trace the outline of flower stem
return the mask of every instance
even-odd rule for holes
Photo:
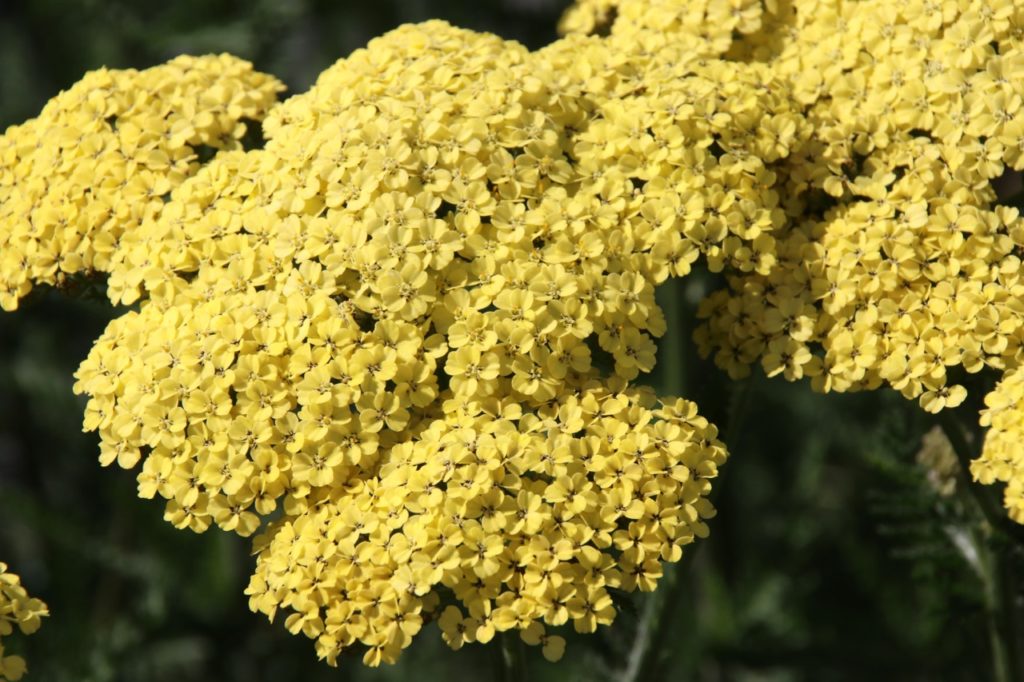
[[[962,469],[961,483],[969,490],[977,505],[992,528],[1018,543],[1024,544],[1024,527],[1011,521],[1002,507],[992,496],[989,488],[974,481],[970,473],[970,463],[977,455],[967,439],[963,426],[951,410],[947,409],[938,413],[938,422],[953,448]]]
[[[998,552],[988,548],[983,555],[983,584],[989,640],[991,649],[993,676],[994,682],[1011,682],[1014,678],[1010,652],[1012,642],[1008,641],[1005,615],[1007,609],[1006,596],[1004,592],[1002,562]]]
[[[502,682],[527,682],[525,660],[522,642],[515,632],[508,631],[500,633],[501,675]]]
[[[663,657],[668,646],[669,632],[668,624],[672,611],[679,607],[683,580],[678,574],[680,570],[678,563],[666,565],[664,577],[658,591],[647,595],[634,645],[627,661],[627,666],[620,676],[621,682],[642,682],[660,678],[656,676]]]
[[[961,465],[961,485],[967,489],[987,522],[987,527],[973,533],[978,553],[987,618],[992,660],[993,678],[996,682],[1010,682],[1021,678],[1017,675],[1023,673],[1017,648],[1016,578],[1013,563],[1014,544],[1024,541],[1024,529],[1010,520],[989,489],[977,483],[970,474],[970,463],[977,455],[966,437],[964,427],[951,410],[944,410],[938,414],[939,422]]]

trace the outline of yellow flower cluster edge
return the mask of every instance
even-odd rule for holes
[[[0,680],[15,682],[23,677],[27,670],[27,665],[23,656],[7,653],[5,639],[10,637],[16,629],[27,636],[39,630],[42,617],[49,616],[47,606],[39,599],[31,597],[21,583],[19,576],[8,571],[7,565],[0,561]]]

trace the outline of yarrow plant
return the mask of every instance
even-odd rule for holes
[[[426,622],[436,621],[452,649],[514,630],[556,661],[566,646],[554,627],[590,632],[615,620],[617,592],[650,591],[686,545],[708,534],[711,483],[727,456],[716,430],[687,399],[659,396],[637,383],[655,364],[656,340],[667,328],[654,288],[702,263],[725,285],[702,302],[698,345],[735,379],[759,361],[767,375],[810,380],[821,392],[872,389],[887,384],[933,413],[962,404],[967,390],[949,372],[1006,371],[981,420],[992,429],[971,471],[984,483],[1004,480],[1011,519],[1024,520],[1024,467],[1021,463],[1021,218],[1000,201],[992,183],[1007,169],[1024,169],[1021,91],[1023,11],[1005,3],[773,2],[582,0],[562,18],[563,38],[540,50],[437,22],[399,27],[326,70],[309,91],[277,103],[281,83],[233,57],[181,58],[146,71],[97,71],[54,99],[38,117],[0,137],[0,305],[13,310],[34,285],[66,287],[82,274],[102,276],[110,302],[133,307],[109,325],[77,372],[75,390],[88,396],[84,427],[100,435],[100,463],[138,470],[139,497],[162,498],[167,522],[202,533],[212,525],[252,539],[257,562],[246,592],[251,608],[310,638],[328,664],[355,650],[367,665],[394,662]]]
[[[678,561],[681,547],[707,532],[709,482],[725,455],[714,430],[687,401],[658,400],[626,383],[654,365],[654,341],[666,328],[652,292],[667,276],[685,274],[702,248],[715,258],[757,268],[758,227],[729,230],[719,215],[705,215],[705,203],[729,203],[741,191],[753,219],[772,221],[771,194],[754,190],[764,162],[728,172],[704,148],[720,137],[774,159],[786,151],[754,134],[764,110],[787,105],[783,98],[721,100],[730,112],[715,123],[686,101],[703,101],[723,81],[738,89],[746,70],[679,65],[658,92],[621,96],[607,104],[572,70],[558,80],[546,70],[570,55],[555,45],[540,58],[514,43],[436,23],[396,30],[325,72],[312,90],[274,109],[263,127],[268,141],[262,150],[223,153],[173,192],[162,212],[123,240],[123,261],[111,272],[111,295],[126,303],[144,296],[143,307],[113,323],[79,371],[79,389],[91,395],[85,427],[101,431],[104,463],[143,464],[139,494],[166,498],[168,521],[202,532],[212,523],[247,536],[262,527],[249,604],[270,616],[288,607],[287,627],[314,638],[327,661],[358,642],[368,664],[394,660],[427,618],[437,618],[453,647],[516,627],[554,659],[561,649],[540,623],[588,632],[615,617],[608,589],[653,589],[664,561]],[[637,169],[630,134],[592,120],[600,106],[614,106],[623,126],[636,117],[665,144],[664,158]],[[601,384],[592,353],[609,354],[613,374]],[[624,63],[622,81],[639,80],[655,69]],[[669,120],[661,112],[672,99],[682,108]],[[605,88],[635,88],[614,77]]]

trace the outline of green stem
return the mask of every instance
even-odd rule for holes
[[[720,438],[731,452],[736,450],[746,414],[751,402],[753,391],[751,385],[757,375],[730,383],[727,408],[727,419],[721,432]],[[720,483],[716,488],[720,489]]]
[[[997,682],[1012,682],[1021,678],[1021,663],[1017,647],[1016,578],[1013,562],[1014,542],[1024,542],[1024,529],[1009,519],[1005,511],[994,497],[990,488],[977,483],[970,474],[970,463],[977,455],[966,437],[963,425],[950,410],[944,410],[938,414],[939,423],[951,444],[961,466],[961,485],[968,490],[990,528],[972,533],[979,557],[987,617],[992,659],[993,679]]]
[[[1001,622],[1007,644],[1007,664],[1012,680],[1024,679],[1024,673],[1019,645],[1021,632],[1020,621],[1021,612],[1017,605],[1017,598],[1019,585],[1016,571],[1015,548],[1011,545],[1006,545],[998,549],[998,573]]]
[[[741,428],[752,397],[752,378],[731,383],[727,392],[696,396],[691,392],[715,384],[710,381],[703,381],[702,370],[707,370],[709,366],[700,360],[689,342],[690,330],[685,322],[694,315],[683,317],[682,302],[687,298],[681,280],[674,280],[673,296],[663,304],[670,328],[682,331],[676,353],[672,354],[663,371],[669,391],[696,399],[702,408],[709,408],[709,403],[721,406],[719,410],[711,410],[712,415],[718,413],[716,422],[722,426],[719,437],[731,450],[735,448],[742,434]],[[660,674],[671,656],[678,653],[671,643],[673,612],[680,608],[687,582],[682,575],[684,569],[679,563],[664,565],[665,573],[655,592],[646,596],[636,635],[624,669],[619,676],[620,682],[644,682],[663,678]],[[686,547],[687,565],[692,565],[694,556],[707,542]],[[720,472],[711,492],[710,499],[714,503],[723,488]]]
[[[516,632],[500,632],[501,678],[504,682],[526,682],[527,678],[523,644]]]
[[[679,575],[679,563],[666,565],[664,575],[656,593],[648,594],[636,638],[625,669],[621,676],[621,682],[644,682],[648,680],[661,679],[657,674],[667,643],[670,628],[666,626],[673,609],[678,608],[681,588],[684,582]],[[659,594],[660,600],[654,595]]]
[[[938,415],[939,424],[953,448],[962,469],[961,483],[968,489],[985,518],[991,527],[1018,543],[1024,544],[1024,527],[1011,521],[998,501],[992,496],[990,488],[976,482],[970,474],[970,463],[977,455],[967,440],[962,424],[950,410],[943,410]]]
[[[624,682],[645,682],[649,680],[662,679],[658,674],[666,652],[670,648],[669,641],[671,629],[668,625],[674,610],[680,608],[685,580],[679,575],[682,570],[680,563],[665,564],[665,574],[655,593],[648,595],[636,639],[625,669],[620,678]],[[734,383],[728,398],[727,418],[721,437],[727,445],[734,446],[742,433],[740,429],[751,400],[752,388],[749,379]],[[723,488],[721,473],[711,491],[711,501],[715,501]],[[687,553],[691,566],[695,553],[707,543],[701,542],[694,546],[688,546]],[[661,595],[660,601],[655,598],[654,594]]]
[[[1012,682],[1013,676],[1010,652],[1011,648],[1006,636],[1005,622],[1001,615],[1005,612],[1004,605],[1005,596],[1002,589],[1002,573],[998,553],[991,548],[984,538],[978,544],[981,551],[982,578],[987,617],[987,626],[992,657],[993,679],[997,682]]]

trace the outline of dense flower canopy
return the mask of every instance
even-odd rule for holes
[[[47,606],[38,599],[30,597],[17,575],[9,572],[6,564],[0,562],[0,680],[8,680],[13,682],[22,678],[27,668],[25,660],[21,656],[10,654],[5,650],[4,638],[8,637],[17,630],[26,635],[34,633],[40,628],[41,618],[48,615]]]
[[[272,616],[279,607],[291,607],[286,626],[316,638],[319,654],[332,662],[341,650],[358,641],[366,646],[364,662],[392,661],[419,630],[426,614],[437,610],[442,586],[465,610],[448,605],[439,621],[447,642],[457,649],[464,642],[491,640],[496,631],[518,628],[548,640],[542,625],[558,626],[571,621],[577,632],[593,632],[599,624],[610,624],[617,613],[608,590],[653,590],[662,573],[661,562],[679,560],[682,546],[708,534],[703,520],[714,512],[706,497],[724,451],[692,403],[656,404],[654,397],[634,390],[613,394],[595,382],[537,412],[523,413],[511,402],[497,415],[461,410],[434,421],[416,437],[394,446],[383,456],[375,474],[316,496],[304,512],[282,521],[261,539],[257,568],[248,591],[253,607]]]
[[[1024,111],[1020,111],[1024,53],[1018,34],[1024,19],[1009,3],[986,10],[974,4],[937,11],[925,2],[912,2],[897,10],[883,2],[797,4],[765,30],[766,45],[756,33],[748,38],[749,55],[769,55],[776,73],[788,78],[815,131],[813,140],[788,158],[786,208],[793,222],[779,243],[778,266],[765,276],[759,273],[730,278],[729,287],[708,299],[704,314],[711,319],[701,340],[734,377],[759,358],[766,372],[793,379],[812,374],[817,389],[842,391],[871,388],[887,383],[932,412],[961,403],[966,391],[946,378],[953,365],[975,373],[986,365],[999,369],[1020,364],[1022,311],[1019,250],[1024,234],[1017,210],[999,205],[991,182],[1009,168],[1024,169],[1020,144],[1024,130]]]
[[[775,263],[767,272],[728,272],[727,287],[706,298],[700,312],[708,321],[697,335],[698,344],[735,378],[745,376],[757,361],[768,375],[794,380],[809,377],[818,391],[849,391],[891,386],[932,413],[962,404],[968,392],[949,374],[976,373],[985,368],[1012,372],[986,403],[1000,405],[982,420],[994,424],[983,455],[972,468],[979,481],[1007,481],[1006,503],[1019,522],[1024,477],[1018,433],[1011,424],[1020,410],[1011,392],[1024,350],[1024,292],[1020,271],[1024,225],[1017,209],[1001,204],[993,183],[1010,170],[1024,170],[1024,9],[1012,2],[843,2],[814,0],[770,3],[694,3],[671,0],[580,0],[562,21],[565,32],[610,32],[610,39],[641,37],[656,27],[663,42],[677,42],[731,60],[769,65],[772,76],[786,82],[795,111],[804,114],[814,134],[790,153],[777,173],[786,218],[772,234],[777,248],[765,257]],[[733,17],[729,39],[715,40],[715,17]]]
[[[765,372],[834,392],[891,386],[932,412],[961,404],[967,392],[949,372],[1009,371],[982,419],[993,428],[974,473],[982,482],[1006,481],[1011,518],[1024,521],[1024,471],[1019,463],[1024,221],[998,198],[992,183],[1008,169],[1024,169],[1022,11],[1010,3],[782,1],[580,0],[562,20],[565,37],[540,50],[437,22],[398,28],[327,69],[309,91],[276,104],[279,82],[230,57],[183,58],[143,72],[95,72],[53,101],[40,117],[0,137],[0,305],[12,309],[33,284],[60,284],[73,272],[104,272],[111,301],[134,308],[111,323],[77,373],[76,390],[89,396],[84,428],[100,432],[102,464],[138,468],[139,496],[164,500],[167,521],[201,533],[212,525],[254,539],[257,565],[247,591],[252,608],[315,640],[318,654],[332,664],[348,649],[368,663],[393,662],[426,621],[436,620],[453,649],[512,628],[554,660],[565,642],[544,628],[567,625],[589,633],[617,614],[611,591],[650,590],[682,547],[708,532],[710,482],[726,457],[716,431],[687,400],[656,396],[636,383],[651,368],[666,322],[653,294],[658,283],[688,274],[700,257],[725,284],[702,303],[698,344],[735,378],[759,361]],[[249,121],[261,121],[265,145],[247,150],[240,142]]]
[[[142,306],[112,323],[78,373],[77,389],[90,395],[85,427],[100,430],[103,464],[141,465],[140,496],[166,498],[168,521],[200,532],[213,524],[246,536],[262,530],[250,604],[269,615],[288,606],[290,628],[318,638],[319,653],[330,661],[358,641],[368,664],[394,660],[425,618],[459,601],[468,613],[448,611],[442,624],[453,646],[516,627],[550,654],[560,647],[537,627],[572,622],[584,632],[616,614],[604,587],[653,589],[662,561],[678,561],[681,546],[706,533],[708,483],[725,457],[715,431],[686,401],[658,400],[627,383],[654,366],[655,338],[666,331],[653,286],[686,272],[702,252],[714,266],[767,272],[774,244],[766,234],[782,217],[772,171],[806,128],[763,66],[700,61],[675,48],[629,53],[596,39],[572,38],[533,55],[515,43],[434,22],[397,29],[327,70],[311,90],[271,109],[264,126],[264,149],[224,152],[172,191],[163,210],[125,234],[110,273],[112,299]],[[417,568],[407,589],[395,589],[397,571],[410,559]],[[540,551],[552,562],[544,576],[522,575]]]
[[[35,284],[63,285],[68,276],[89,271],[108,271],[122,236],[160,212],[167,194],[198,169],[197,150],[238,148],[248,123],[261,120],[283,86],[274,78],[254,71],[248,63],[227,55],[194,58],[185,56],[143,71],[102,69],[91,73],[49,102],[37,118],[7,130],[0,138],[0,285],[0,308],[12,311]]]

